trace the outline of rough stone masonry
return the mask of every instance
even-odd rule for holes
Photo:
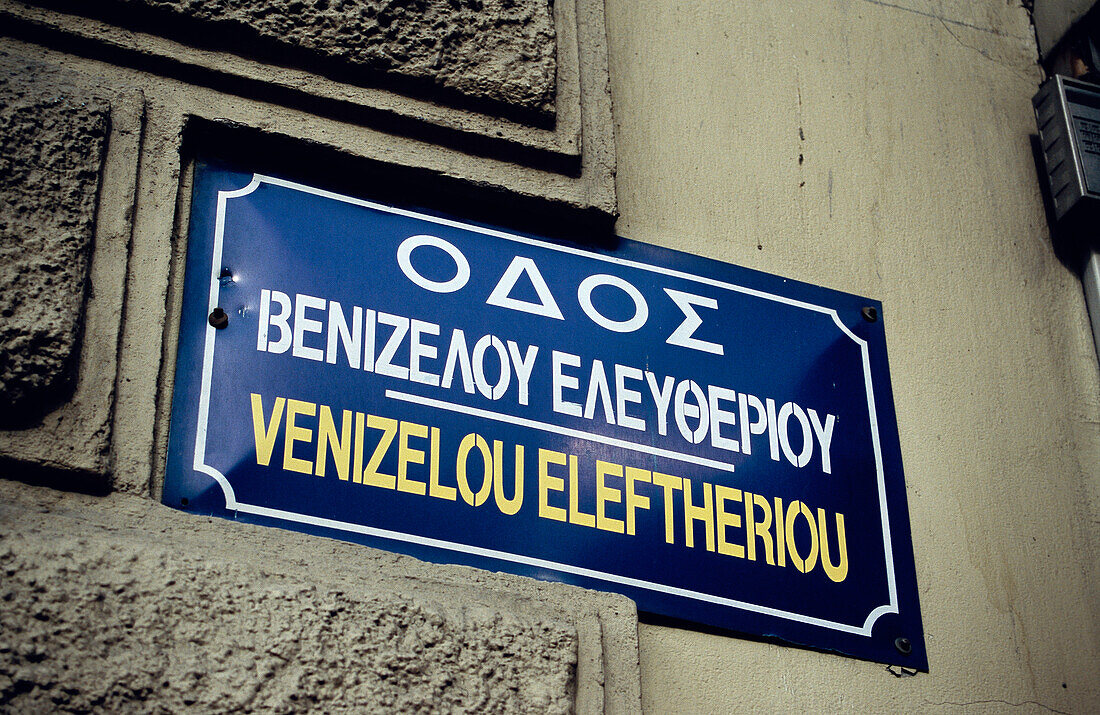
[[[554,108],[556,56],[555,32],[550,0],[203,0],[114,0],[97,8],[80,7],[79,12],[106,12],[114,21],[131,22],[143,17],[169,36],[189,31],[201,44],[230,44],[229,51],[266,54],[274,64],[306,61],[399,77],[407,87],[409,80],[501,106],[552,114]],[[56,0],[39,0],[40,4],[56,4]]]
[[[6,53],[0,53],[0,427],[26,426],[68,397],[74,385],[82,328],[83,306],[87,291],[88,269],[94,234],[97,192],[109,125],[110,103],[74,86],[54,84],[48,94],[34,89],[39,66],[12,61]]]
[[[319,707],[326,712],[396,711],[573,712],[579,637],[574,626],[538,615],[468,601],[452,591],[433,590],[409,580],[410,594],[374,580],[396,556],[278,531],[199,519],[125,497],[112,498],[110,506],[92,497],[64,495],[8,483],[0,509],[0,706],[2,712],[88,711],[127,712],[303,711]],[[298,548],[279,553],[290,542]]]

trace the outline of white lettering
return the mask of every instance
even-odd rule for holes
[[[644,325],[648,318],[648,306],[642,294],[631,284],[623,279],[616,276],[605,274],[590,275],[582,281],[578,289],[578,299],[582,308],[591,320],[602,327],[615,332],[634,332]],[[617,287],[628,295],[635,304],[635,313],[632,318],[622,321],[617,321],[607,318],[598,311],[592,303],[591,296],[594,289],[602,284]]]
[[[552,351],[553,402],[552,407],[555,412],[579,417],[583,414],[580,404],[567,401],[562,396],[563,389],[575,390],[579,388],[579,380],[574,376],[562,373],[562,367],[580,367],[580,356],[558,351]]]
[[[377,314],[377,323],[394,327],[393,331],[379,355],[375,367],[375,373],[404,380],[409,380],[409,368],[392,364],[392,360],[409,329],[410,319],[406,317],[381,312]]]
[[[780,461],[778,434],[776,422],[775,400],[771,398],[766,398],[766,411],[767,417],[770,457],[774,461]]]
[[[413,319],[411,322],[409,375],[413,382],[434,386],[438,386],[441,378],[436,374],[422,370],[420,364],[422,359],[434,360],[438,357],[437,346],[421,343],[421,335],[431,335],[438,336],[440,329],[438,325],[429,322]]]
[[[527,405],[529,397],[529,382],[533,369],[538,350],[538,346],[532,345],[528,346],[525,354],[521,357],[518,345],[510,339],[507,343],[509,354],[519,382],[518,400],[520,405]]]
[[[609,387],[602,361],[594,360],[592,366],[584,413],[585,419],[593,419],[597,397],[601,400],[604,416],[608,424],[615,424],[614,412],[612,406]]]
[[[264,339],[268,337],[267,325],[278,328],[280,338],[276,341],[267,343],[265,351],[276,354],[285,353],[292,345],[292,332],[288,320],[291,314],[292,308],[291,298],[286,294],[278,291],[270,291],[270,301],[278,304],[280,309],[277,314],[271,315],[268,305],[261,305],[261,313],[267,313],[267,317],[262,317],[261,324],[265,325],[262,329]]]
[[[500,339],[493,335],[484,335],[474,346],[472,357],[475,384],[482,395],[495,401],[504,395],[510,382],[511,371],[506,348]],[[500,370],[496,385],[490,385],[485,376],[485,353],[491,345],[499,356]]]
[[[338,343],[342,344],[350,367],[354,369],[359,369],[361,353],[363,328],[362,319],[363,309],[358,306],[353,306],[352,317],[352,326],[350,330],[339,302],[329,301],[329,310],[326,353],[326,363],[333,364],[337,363]]]
[[[787,402],[781,408],[778,415],[779,439],[784,455],[790,463],[800,468],[805,466],[812,456],[813,444],[810,425],[805,412],[800,406],[792,402]],[[792,414],[796,417],[802,429],[802,449],[800,453],[795,454],[790,444],[789,421]]]
[[[366,371],[374,371],[375,359],[376,320],[376,311],[373,309],[367,309],[365,319],[364,351],[363,360],[363,369]]]
[[[706,397],[699,385],[692,380],[683,380],[677,386],[675,397],[675,417],[677,425],[684,439],[694,444],[698,444],[703,440],[707,433],[710,421]],[[687,418],[697,418],[699,422],[694,432],[688,427]],[[696,404],[688,404],[685,397],[690,390]]]
[[[831,461],[830,452],[831,442],[836,416],[827,413],[824,428],[822,425],[819,417],[816,411],[812,408],[808,410],[810,420],[817,439],[822,451],[822,469],[825,474],[831,474]]]
[[[535,262],[530,258],[517,256],[513,260],[486,301],[487,304],[561,320],[565,320]],[[510,297],[510,293],[522,273],[526,273],[541,303],[534,303]]]
[[[738,399],[741,439],[739,446],[742,452],[747,455],[751,454],[751,442],[750,435],[761,435],[767,430],[768,420],[764,403],[756,396],[744,393],[738,393]],[[750,405],[756,410],[756,420],[750,422],[748,412]]]
[[[711,423],[711,443],[714,447],[734,452],[739,452],[739,446],[737,441],[721,435],[721,428],[722,424],[735,425],[736,419],[734,413],[720,408],[719,400],[736,401],[736,392],[727,388],[712,386],[708,386],[709,408]]]
[[[406,238],[399,246],[397,252],[397,258],[399,266],[404,274],[415,284],[427,290],[438,293],[450,293],[459,290],[468,282],[470,275],[470,267],[464,255],[451,243],[443,239],[429,235],[417,235]],[[446,281],[434,281],[425,277],[416,270],[411,261],[411,253],[420,246],[429,246],[437,248],[448,254],[455,261],[456,269],[454,277]]]
[[[456,364],[461,374],[464,391],[469,394],[474,394],[474,385],[470,360],[468,349],[464,334],[461,329],[454,329],[449,348],[442,380],[442,387],[448,390],[451,386]]]
[[[321,362],[324,358],[324,352],[320,348],[309,347],[304,344],[305,332],[321,334],[323,325],[321,321],[307,318],[305,314],[306,309],[324,310],[326,306],[325,299],[298,293],[295,297],[295,310],[293,332],[293,343],[292,356]]]
[[[627,403],[641,403],[641,392],[626,387],[626,379],[643,380],[643,372],[637,368],[614,364],[616,383],[616,408],[617,421],[619,426],[641,431],[646,429],[644,420],[627,414],[626,407]]]
[[[718,300],[699,296],[667,288],[663,289],[684,314],[684,320],[678,328],[666,339],[666,343],[689,348],[719,355],[723,355],[723,346],[718,344],[692,337],[694,333],[702,324],[702,319],[696,312],[693,306],[698,306],[713,309],[718,309]]]
[[[657,384],[655,375],[651,372],[645,372],[646,379],[658,410],[658,430],[660,435],[663,436],[667,434],[667,416],[673,392],[674,380],[673,376],[666,376],[663,381],[662,386],[659,388]]]

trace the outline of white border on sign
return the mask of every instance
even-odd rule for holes
[[[218,192],[209,297],[209,312],[219,305],[221,259],[224,236],[225,211],[228,200],[248,195],[265,183],[371,209],[595,260],[674,277],[804,309],[829,316],[842,332],[860,347],[866,387],[876,470],[890,602],[871,610],[862,625],[850,625],[747,602],[532,557],[280,510],[237,502],[232,485],[223,474],[205,463],[211,377],[216,329],[208,324],[206,329],[193,469],[213,478],[223,490],[227,509],[278,519],[458,552],[552,570],[757,613],[870,638],[874,623],[883,615],[899,613],[882,458],[867,344],[844,325],[834,309],[667,268],[586,251],[359,199],[256,173],[250,183],[242,189]],[[461,410],[484,418],[541,428],[549,426],[561,433],[562,428],[387,389],[386,397],[446,410]],[[731,466],[720,467],[732,472]]]

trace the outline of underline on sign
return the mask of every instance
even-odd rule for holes
[[[385,394],[387,398],[430,407],[460,414],[471,415],[503,423],[536,429],[606,445],[632,450],[696,465],[700,465],[733,473],[735,469],[733,464],[628,441],[525,418],[514,416],[408,393],[387,389]]]

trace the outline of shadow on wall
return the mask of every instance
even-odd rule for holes
[[[139,32],[170,38],[199,49],[229,52],[275,66],[300,68],[355,86],[382,88],[409,96],[511,119],[533,126],[552,127],[554,123],[555,81],[554,28],[550,2],[487,0],[422,0],[413,4],[367,0],[339,3],[239,0],[217,3],[189,3],[176,0],[111,0],[94,4],[75,0],[34,0],[34,4],[94,19]],[[534,60],[538,71],[530,71]]]
[[[336,192],[375,200],[393,205],[458,216],[468,221],[496,226],[590,248],[613,249],[619,241],[614,232],[614,218],[594,209],[583,210],[451,178],[426,170],[375,162],[343,153],[307,140],[294,139],[243,126],[193,119],[187,128],[182,151],[185,162],[198,158],[224,162]],[[417,205],[409,206],[409,197],[415,197]]]

